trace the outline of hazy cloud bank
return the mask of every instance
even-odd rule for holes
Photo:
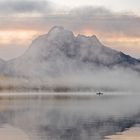
[[[60,25],[65,27],[76,32],[79,32],[83,30],[89,30],[98,34],[100,34],[104,36],[116,36],[118,35],[123,36],[138,37],[140,36],[139,29],[138,31],[140,24],[140,17],[131,13],[117,13],[103,7],[91,7],[93,6],[76,8],[66,11],[60,11],[55,8],[54,7],[51,3],[44,0],[38,1],[31,0],[27,1],[17,1],[15,0],[9,1],[5,0],[7,1],[0,1],[0,13],[3,18],[4,18],[0,24],[0,28],[7,29],[5,28],[17,29],[15,28],[31,29],[41,31],[47,30],[52,26],[56,25]],[[7,17],[7,13],[9,16],[15,14],[25,14],[24,16],[12,18]],[[32,17],[33,12],[37,13]],[[10,25],[8,24],[9,19],[11,23]]]
[[[21,13],[25,14],[28,13],[32,14],[30,13],[34,12],[41,13],[43,12],[44,14],[46,11],[50,11],[51,6],[50,2],[49,4],[46,0],[36,0],[38,1],[32,0],[23,0],[25,1],[19,0],[1,0],[0,3],[0,14],[3,14],[4,17],[4,14],[9,14],[9,15]]]

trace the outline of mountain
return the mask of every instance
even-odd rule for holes
[[[91,71],[91,73],[94,69],[103,67],[106,68],[122,67],[126,67],[130,68],[134,70],[140,71],[140,60],[135,59],[130,56],[112,49],[105,46],[99,41],[97,37],[93,35],[93,36],[89,37],[82,35],[74,36],[73,32],[70,31],[63,28],[64,27],[59,27],[55,26],[47,34],[40,36],[34,40],[27,51],[22,56],[12,60],[8,61],[5,67],[5,73],[10,75],[17,76],[34,77],[57,76],[70,73],[86,71]]]

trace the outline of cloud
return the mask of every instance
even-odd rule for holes
[[[72,9],[69,13],[72,15],[78,16],[78,17],[86,19],[85,18],[89,19],[88,18],[94,17],[101,18],[101,16],[105,16],[112,15],[112,14],[110,10],[103,7],[96,7],[88,6],[86,7],[81,7]]]
[[[56,12],[56,9],[51,8],[50,3],[44,0],[39,1],[29,0],[21,1],[13,0],[9,2],[7,1],[1,1],[0,4],[0,12],[6,12],[10,14],[10,12],[17,13],[27,13],[34,12],[41,13],[41,15],[40,16],[36,15],[33,17],[28,14],[26,16],[22,17],[18,17],[12,18],[12,19],[6,16],[1,21],[0,25],[0,29],[8,28],[15,29],[19,28],[26,29],[32,29],[40,31],[41,30],[46,31],[53,26],[58,25],[64,26],[64,27],[74,31],[77,32],[77,33],[87,29],[96,34],[102,36],[120,36],[139,37],[140,35],[139,29],[140,23],[140,17],[137,15],[125,13],[117,13],[103,7],[90,7],[92,6],[86,7],[74,8],[74,9],[64,12],[63,11],[60,15],[60,12]],[[9,26],[9,20],[11,24]]]
[[[35,12],[39,13],[46,12],[48,10],[50,10],[50,3],[49,3],[45,0],[22,0],[24,1],[20,0],[1,0],[0,3],[0,14],[8,14],[12,15],[10,14],[25,13]]]
[[[87,27],[94,31],[94,30],[101,33],[108,35],[114,35],[119,34],[123,36],[140,36],[140,32],[138,31],[140,24],[140,17],[131,13],[117,13],[103,7],[85,7],[81,8],[73,9],[74,10],[70,11],[70,15],[74,17],[73,18],[75,21],[75,25],[77,22],[78,26],[75,28],[79,27],[79,30],[84,27]]]

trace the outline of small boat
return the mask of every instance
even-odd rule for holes
[[[95,94],[99,96],[103,95],[103,93],[102,92],[98,92],[98,93]]]

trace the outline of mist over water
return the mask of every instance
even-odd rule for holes
[[[94,96],[88,99],[80,98],[82,99],[67,99],[63,98],[49,99],[43,97],[38,98],[20,99],[0,99],[0,127],[5,129],[7,128],[7,136],[8,132],[7,124],[14,129],[18,129],[24,134],[31,140],[88,140],[104,140],[105,136],[112,135],[118,132],[121,132],[128,128],[132,127],[136,124],[140,124],[140,108],[139,95],[117,95],[113,96],[109,95],[105,95],[100,97]],[[0,140],[2,137],[0,134]]]
[[[52,76],[47,76],[42,78],[36,77],[32,78],[28,78],[22,77],[18,78],[14,77],[5,79],[6,78],[1,78],[0,81],[0,87],[2,91],[8,90],[10,92],[36,92],[40,91],[51,92],[49,91],[56,92],[76,92],[76,91],[83,92],[87,91],[92,93],[100,91],[112,94],[117,93],[118,95],[118,92],[124,94],[124,93],[129,94],[129,93],[134,94],[139,94],[140,92],[140,85],[139,87],[140,79],[140,74],[137,72],[130,69],[118,68],[114,68],[113,70],[105,69],[101,69],[100,67],[99,71],[97,68],[92,71],[82,69],[80,73],[79,71],[75,72],[63,73],[62,75]]]

